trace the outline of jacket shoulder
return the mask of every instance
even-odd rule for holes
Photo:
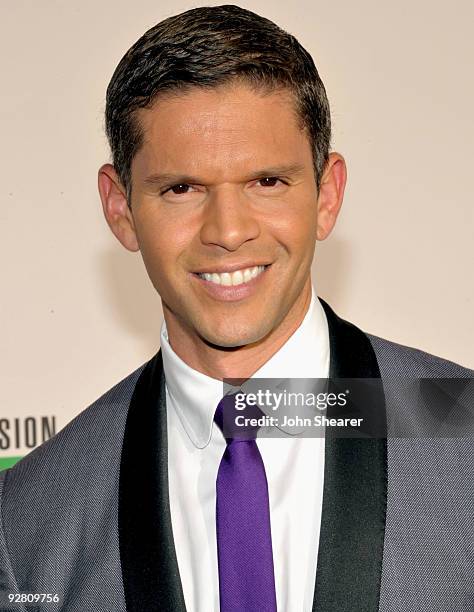
[[[456,363],[412,347],[407,346],[370,334],[366,334],[370,341],[376,355],[382,377],[391,375],[426,378],[470,378],[474,377],[474,371]]]
[[[57,434],[0,475],[0,571],[8,590],[24,592],[57,592],[82,602],[76,609],[98,609],[89,602],[92,591],[87,588],[89,574],[102,586],[111,610],[122,610],[123,594],[121,585],[118,534],[111,526],[117,524],[119,478],[122,443],[129,406],[139,376],[145,366],[142,366],[113,387],[77,416]],[[98,556],[97,543],[101,543]]]
[[[12,467],[2,473],[3,491],[3,509],[16,499],[27,502],[27,496],[37,499],[44,496],[45,488],[49,490],[70,487],[75,483],[85,484],[85,479],[92,474],[110,470],[111,463],[119,461],[122,441],[129,405],[137,381],[146,364],[144,364],[110,389],[80,413],[55,435],[27,455]]]

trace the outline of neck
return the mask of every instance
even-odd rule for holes
[[[232,349],[224,348],[208,344],[195,334],[190,334],[176,326],[174,318],[170,317],[164,308],[164,314],[167,327],[169,343],[176,354],[190,367],[206,375],[219,380],[230,378],[245,379],[251,376],[279,350],[300,326],[309,308],[311,301],[311,281],[309,280],[298,298],[279,325],[263,338],[256,342]]]

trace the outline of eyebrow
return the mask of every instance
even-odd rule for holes
[[[203,180],[198,177],[184,174],[163,173],[161,174],[151,174],[144,179],[144,185],[151,187],[162,187],[167,185],[182,184],[203,184]],[[253,180],[257,178],[261,178],[277,176],[294,176],[302,173],[304,169],[304,165],[300,163],[270,167],[253,172],[244,179],[245,181]]]

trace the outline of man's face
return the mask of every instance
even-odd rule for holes
[[[258,93],[244,85],[233,84],[210,90],[193,89],[186,93],[159,99],[151,109],[138,111],[145,141],[132,163],[132,216],[138,243],[150,278],[161,297],[168,327],[221,347],[236,347],[259,341],[281,324],[298,302],[309,297],[310,271],[316,239],[318,194],[315,182],[311,147],[306,133],[299,128],[293,101],[287,92]]]

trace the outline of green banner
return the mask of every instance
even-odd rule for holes
[[[0,457],[0,471],[4,470],[11,467],[18,461],[23,457],[21,456],[17,456],[13,457]]]

